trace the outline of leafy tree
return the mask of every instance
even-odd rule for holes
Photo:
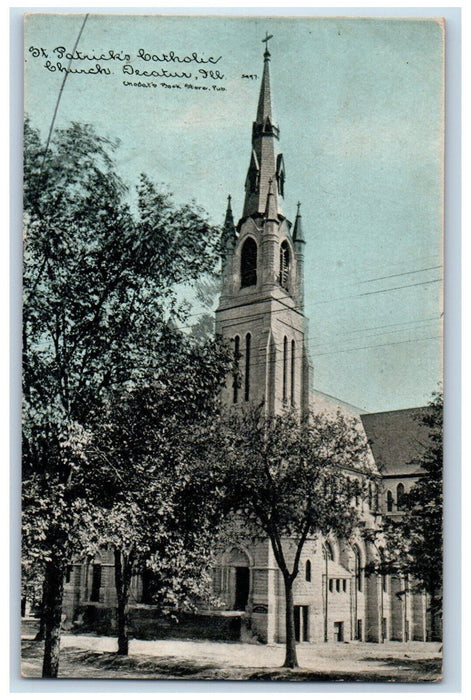
[[[210,453],[215,437],[214,421],[219,413],[219,394],[230,366],[230,354],[224,343],[214,341],[196,345],[175,329],[168,328],[157,343],[157,351],[169,360],[155,375],[152,383],[114,397],[98,416],[94,437],[86,451],[88,468],[84,474],[84,482],[90,492],[90,498],[101,511],[99,545],[113,547],[117,596],[118,654],[128,654],[128,628],[127,609],[132,575],[147,569],[152,571],[159,584],[153,590],[153,602],[168,610],[193,607],[196,597],[203,594],[209,581],[207,574],[218,524],[222,514],[219,499],[213,488]]]
[[[261,408],[254,408],[242,413],[232,413],[225,420],[226,439],[223,443],[225,456],[225,484],[228,506],[251,522],[255,532],[268,537],[284,581],[286,608],[286,651],[284,667],[295,668],[297,664],[294,624],[293,584],[298,574],[301,554],[307,538],[334,533],[340,537],[349,537],[358,522],[355,496],[363,496],[365,492],[365,477],[369,474],[367,445],[355,422],[338,414],[333,420],[324,415],[312,414],[303,422],[295,412],[266,417]],[[344,468],[353,469],[358,473],[358,479],[348,479]]]
[[[43,676],[58,676],[64,569],[73,554],[87,546],[87,534],[93,531],[95,520],[84,494],[81,472],[94,418],[111,394],[149,382],[169,358],[158,353],[156,341],[168,326],[169,319],[184,320],[174,288],[180,283],[190,283],[213,269],[217,259],[218,232],[209,225],[203,213],[195,206],[176,206],[169,195],[160,193],[144,175],[139,182],[135,210],[128,205],[126,188],[115,172],[113,157],[118,144],[96,134],[91,126],[75,124],[56,132],[47,152],[27,119],[24,140],[24,178],[23,431],[23,501],[24,545],[45,572],[44,591],[45,646]]]
[[[432,640],[439,640],[441,636],[442,593],[443,581],[443,396],[437,393],[418,420],[430,429],[428,440],[423,446],[423,450],[414,461],[423,471],[423,475],[419,477],[404,499],[404,514],[399,521],[385,520],[384,529],[387,540],[387,550],[383,566],[386,572],[399,575],[408,581],[412,591],[425,591],[430,597],[431,629]]]

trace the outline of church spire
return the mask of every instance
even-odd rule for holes
[[[235,230],[233,214],[231,204],[231,196],[229,193],[227,200],[227,206],[223,228],[223,240],[226,245],[233,245],[235,238]]]
[[[252,152],[245,185],[246,193],[243,214],[242,218],[263,216],[268,193],[270,179],[272,179],[279,196],[283,196],[285,174],[282,156],[277,154],[276,143],[279,137],[279,128],[274,124],[273,117],[269,64],[271,55],[268,49],[268,40],[273,37],[267,33],[266,37],[262,41],[266,43],[266,48],[264,54],[264,64],[256,117],[252,127]],[[281,215],[280,199],[279,197],[277,213]]]
[[[301,202],[298,201],[297,206],[297,213],[294,226],[293,235],[293,242],[301,243],[305,243],[303,232],[302,223],[302,217],[300,212]]]
[[[226,213],[221,235],[221,256],[224,262],[227,256],[232,253],[236,240],[236,232],[231,204],[231,195],[228,195]]]
[[[267,35],[267,37],[261,41],[266,41],[266,48],[264,54],[264,65],[259,98],[256,120],[256,123],[263,124],[268,117],[272,122],[273,116],[272,116],[271,93],[270,85],[269,64],[271,54],[268,49],[268,39],[273,37]]]

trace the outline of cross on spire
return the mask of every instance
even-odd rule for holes
[[[262,39],[262,43],[264,43],[266,44],[266,48],[264,53],[264,57],[268,58],[270,55],[268,44],[268,42],[272,37],[273,39],[273,35],[269,35],[267,31],[264,39]]]

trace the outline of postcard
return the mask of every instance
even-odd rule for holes
[[[29,678],[164,679],[422,682],[441,680],[442,628],[442,423],[444,95],[444,23],[443,19],[129,14],[32,13],[24,16],[24,150],[22,675]]]

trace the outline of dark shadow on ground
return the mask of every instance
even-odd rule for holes
[[[305,669],[296,669],[291,671],[286,669],[272,669],[257,671],[247,676],[244,680],[255,681],[293,681],[298,682],[302,681],[319,682],[360,682],[395,683],[436,682],[442,680],[438,672],[429,675],[422,672],[418,673],[398,672],[394,673],[367,671],[359,673],[357,672],[346,672],[342,673],[330,672],[318,672]]]
[[[120,656],[113,652],[103,652],[72,647],[67,647],[61,650],[59,678],[131,679],[212,680],[315,682],[435,682],[440,680],[441,666],[441,659],[410,659],[387,657],[375,659],[378,664],[388,665],[390,670],[385,669],[345,672],[324,672],[301,668],[290,670],[279,667],[271,668],[249,668],[238,666],[223,667],[212,663],[205,663],[199,660],[172,656],[158,657],[141,654],[133,656]],[[25,677],[41,677],[43,642],[24,641],[22,645],[22,654]],[[365,658],[365,662],[371,663],[371,658]]]

